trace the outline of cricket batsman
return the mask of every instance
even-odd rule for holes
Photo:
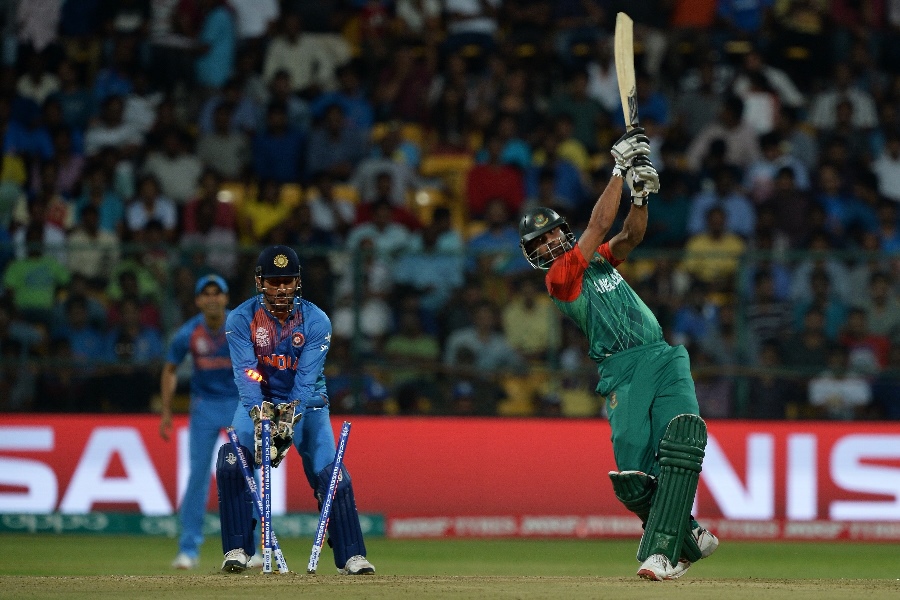
[[[617,470],[609,473],[616,497],[641,519],[645,529],[636,555],[641,564],[637,576],[654,581],[672,580],[682,576],[692,563],[713,553],[719,540],[695,521],[690,512],[696,492],[708,434],[699,411],[686,348],[669,346],[655,316],[615,269],[642,240],[647,227],[648,195],[659,190],[659,177],[650,160],[649,140],[640,126],[623,135],[610,150],[616,162],[610,180],[594,206],[587,226],[577,243],[565,219],[551,209],[539,207],[528,211],[519,221],[520,245],[530,265],[546,272],[545,283],[552,300],[561,311],[572,319],[589,340],[589,356],[598,364],[599,382],[596,391],[605,397]],[[625,180],[631,191],[631,206],[621,231],[603,244],[618,211]]]
[[[257,466],[261,464],[261,416],[267,415],[272,423],[272,444],[276,452],[271,461],[272,467],[278,467],[293,445],[299,453],[307,480],[321,506],[329,486],[336,448],[323,369],[331,338],[331,322],[320,308],[300,297],[301,285],[299,260],[294,250],[285,245],[266,247],[259,256],[255,270],[256,294],[235,308],[226,319],[225,332],[230,351],[234,377],[241,401],[232,423],[245,456]],[[222,571],[243,572],[255,550],[252,496],[246,488],[239,462],[230,444],[220,447],[216,467],[224,559]],[[336,566],[342,575],[374,574],[375,568],[366,558],[366,551],[349,473],[344,466],[334,498],[328,532]]]

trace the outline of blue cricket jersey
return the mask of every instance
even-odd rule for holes
[[[188,351],[192,354],[193,364],[190,386],[192,397],[207,400],[226,400],[233,401],[238,392],[232,376],[232,367],[224,326],[215,332],[209,330],[201,313],[186,321],[177,331],[170,344],[166,361],[176,365],[181,363]]]
[[[227,319],[225,328],[231,355],[234,377],[243,404],[248,410],[266,399],[276,404],[297,400],[301,411],[308,407],[322,407],[328,404],[324,371],[324,365],[331,338],[331,323],[325,312],[307,300],[295,298],[293,310],[283,326],[267,309],[262,302],[262,295],[258,294],[245,301],[231,312]],[[262,382],[255,381],[247,375],[248,368],[258,372],[263,378]]]

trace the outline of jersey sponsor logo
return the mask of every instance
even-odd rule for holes
[[[258,327],[256,331],[255,339],[256,345],[261,346],[268,346],[270,342],[270,338],[268,330],[264,327]]]
[[[297,370],[298,359],[279,354],[271,354],[273,355],[256,356],[260,364],[273,367],[279,370]]]
[[[612,271],[609,277],[603,277],[591,280],[591,283],[597,292],[603,294],[615,290],[618,286],[624,280],[620,274],[616,271]]]
[[[293,347],[298,348],[302,347],[305,342],[305,337],[301,332],[293,331],[291,342]]]

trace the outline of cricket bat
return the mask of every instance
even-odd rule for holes
[[[639,125],[636,92],[636,83],[634,61],[633,30],[633,20],[626,14],[621,12],[617,13],[614,41],[614,52],[617,78],[624,117],[627,132]]]

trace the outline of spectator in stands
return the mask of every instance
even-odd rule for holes
[[[833,66],[833,75],[828,88],[816,94],[812,99],[809,110],[809,123],[818,130],[829,130],[834,128],[837,122],[837,116],[838,106],[842,100],[847,99],[851,103],[852,111],[852,123],[854,127],[865,130],[872,129],[878,125],[878,116],[874,100],[871,94],[853,85],[853,72],[849,64],[845,62],[839,62]]]
[[[499,329],[495,309],[489,302],[483,302],[476,307],[472,326],[458,329],[450,333],[443,351],[443,362],[446,367],[458,366],[459,353],[462,349],[466,349],[475,355],[475,368],[483,372],[498,371],[520,371],[524,365],[523,358],[509,344]]]
[[[178,131],[170,130],[164,134],[161,151],[152,151],[144,162],[143,173],[154,176],[159,183],[162,194],[169,198],[179,206],[183,206],[196,192],[198,182],[203,171],[203,164],[189,146],[190,141]]]
[[[333,235],[336,242],[343,242],[348,232],[355,222],[356,204],[347,198],[338,198],[335,193],[333,177],[326,171],[313,175],[312,181],[313,185],[307,197],[307,203],[310,207],[313,224],[318,228],[328,232]]]
[[[78,221],[83,220],[83,212],[87,206],[92,206],[97,210],[99,217],[99,228],[119,237],[124,230],[124,221],[125,205],[123,200],[112,188],[112,183],[103,167],[96,163],[85,171],[86,179],[82,185],[82,195],[76,204],[79,214]]]
[[[278,181],[271,179],[264,179],[259,181],[259,185],[248,188],[247,195],[241,203],[238,216],[239,230],[249,241],[258,242],[264,239],[277,224],[285,220],[298,204],[299,198],[284,194],[284,187]]]
[[[530,271],[530,267],[519,249],[518,233],[512,219],[507,203],[500,199],[490,199],[487,204],[484,213],[485,230],[470,238],[467,243],[467,249],[468,259],[467,270],[471,272],[480,264],[484,265],[487,272],[498,274],[509,274],[526,271]]]
[[[222,103],[215,108],[213,119],[213,130],[200,136],[197,145],[197,157],[208,169],[212,169],[219,176],[227,180],[236,181],[243,174],[250,161],[250,145],[245,133],[230,130],[230,121],[234,108],[232,104]]]
[[[45,252],[44,241],[44,222],[35,221],[25,227],[23,239],[26,255],[14,259],[8,264],[3,276],[3,288],[12,298],[15,308],[27,321],[39,323],[49,327],[52,321],[52,310],[57,292],[63,286],[67,284],[70,277],[68,269],[49,253]]]
[[[350,45],[340,36],[304,31],[301,16],[294,11],[286,12],[281,23],[281,33],[272,40],[268,48],[263,69],[264,79],[269,82],[276,72],[285,70],[289,72],[294,91],[305,98],[310,99],[325,91],[331,91],[337,87],[336,74],[337,67],[347,62],[351,57]]]
[[[687,238],[687,223],[691,205],[687,175],[674,169],[667,169],[660,173],[660,192],[654,196],[654,210],[648,214],[648,226],[643,243],[644,247],[663,248],[682,248]]]
[[[714,188],[710,190],[702,190],[692,198],[690,211],[688,219],[688,234],[695,235],[701,233],[706,229],[708,211],[713,207],[721,207],[725,216],[725,230],[729,233],[739,234],[743,239],[749,239],[753,234],[756,223],[756,213],[752,203],[739,186],[740,170],[734,166],[724,165],[712,172]]]
[[[821,267],[816,267],[810,275],[811,299],[804,301],[800,301],[795,304],[794,317],[795,326],[799,326],[803,321],[806,313],[815,308],[824,314],[824,329],[828,340],[835,340],[846,321],[847,315],[847,305],[833,290],[827,271]]]
[[[141,132],[134,124],[124,121],[124,104],[121,96],[113,95],[103,101],[100,117],[88,126],[85,136],[85,155],[92,156],[97,155],[104,146],[112,146],[120,149],[126,157],[134,156],[143,140]]]
[[[525,359],[535,364],[550,360],[560,349],[562,336],[560,314],[546,293],[540,278],[535,278],[535,273],[529,272],[517,276],[513,281],[511,301],[505,304],[500,310],[501,326],[505,337],[510,346]]]
[[[895,202],[900,202],[900,132],[893,130],[889,130],[886,135],[886,143],[883,152],[875,158],[872,164],[872,169],[878,178],[878,193]]]
[[[378,120],[385,121],[422,122],[424,115],[422,108],[427,104],[429,91],[434,73],[433,68],[426,56],[423,47],[410,41],[401,44],[394,52],[392,59],[379,70],[373,94],[374,110]],[[426,0],[425,4],[431,2],[438,3],[434,0]],[[407,5],[417,3],[406,0]],[[399,3],[397,7],[398,13],[400,9]]]
[[[811,379],[808,388],[808,401],[820,417],[835,420],[853,420],[863,418],[872,399],[871,387],[867,380],[856,371],[849,363],[849,353],[847,348],[838,345],[829,348],[827,369]]]
[[[59,83],[59,88],[51,97],[60,103],[66,125],[70,128],[84,132],[94,111],[94,105],[91,93],[84,85],[83,77],[71,60],[66,59],[61,61],[57,68],[57,72]]]
[[[467,174],[465,184],[466,203],[470,217],[481,219],[486,217],[489,203],[499,201],[505,203],[509,213],[518,214],[524,201],[525,190],[522,171],[514,166],[503,164],[500,157],[503,145],[502,139],[495,131],[487,135],[484,149],[486,153],[484,161],[472,167]]]
[[[606,118],[606,112],[601,104],[587,95],[588,76],[584,70],[578,70],[569,77],[565,89],[551,99],[549,111],[554,118],[564,114],[571,116],[573,125],[573,136],[590,152],[596,151],[598,147],[596,132],[602,117]]]
[[[212,133],[216,127],[214,120],[215,112],[220,105],[226,104],[231,106],[228,129],[233,132],[251,135],[265,126],[265,118],[259,103],[243,89],[240,82],[233,78],[225,82],[224,86],[206,100],[202,106],[198,118],[200,134]]]
[[[446,305],[456,290],[464,284],[464,258],[459,249],[447,251],[439,247],[444,225],[439,221],[434,221],[428,226],[411,236],[408,250],[392,265],[394,286],[403,286],[419,299],[419,306],[426,319],[426,324],[429,330],[434,331],[437,315]]]
[[[0,296],[0,353],[5,357],[16,360],[21,364],[31,355],[42,353],[47,337],[48,329],[39,327],[21,318],[16,309],[12,294],[6,289],[4,294]]]
[[[592,195],[588,179],[584,177],[576,165],[558,153],[561,148],[560,139],[553,129],[547,128],[539,139],[539,143],[532,155],[532,160],[525,170],[525,189],[528,202],[533,202],[539,197],[538,205],[548,207],[561,206],[573,215],[578,215],[586,209],[587,201]]]
[[[691,141],[686,153],[687,166],[692,173],[700,173],[703,161],[714,141],[719,140],[723,141],[725,146],[723,158],[725,162],[745,169],[759,158],[760,154],[757,133],[743,121],[744,103],[741,99],[735,96],[729,96],[725,100],[717,120],[704,127]]]
[[[331,104],[325,109],[321,120],[312,130],[306,153],[306,172],[310,174],[327,170],[337,181],[347,181],[368,152],[368,136],[367,132],[351,125],[348,121],[343,108],[337,104]]]
[[[770,271],[757,271],[754,278],[753,294],[747,306],[746,321],[750,336],[749,345],[750,353],[755,356],[760,356],[765,342],[770,341],[781,342],[791,328],[793,317],[789,303],[777,297],[774,279]]]
[[[335,70],[338,86],[336,90],[323,92],[312,100],[310,107],[313,119],[319,119],[323,116],[326,109],[333,104],[340,105],[347,122],[360,131],[366,134],[370,131],[374,123],[374,109],[368,95],[362,85],[360,70],[360,66],[357,62],[351,61],[341,65]]]
[[[234,204],[218,199],[221,180],[215,171],[207,169],[201,179],[198,194],[184,208],[180,242],[181,247],[189,251],[203,253],[203,263],[229,278],[236,274],[237,258],[237,216]]]
[[[405,226],[393,219],[393,210],[389,200],[382,199],[371,204],[371,220],[357,224],[348,232],[346,244],[346,248],[352,252],[356,252],[362,249],[364,240],[370,242],[374,252],[380,259],[390,262],[396,259],[409,250],[412,240],[410,232]]]
[[[290,126],[287,120],[287,110],[283,104],[272,104],[267,108],[266,128],[255,135],[252,145],[252,162],[254,174],[262,180],[272,180],[279,183],[299,182],[304,168],[304,134]]]
[[[877,335],[882,335],[895,338],[900,337],[900,300],[892,289],[892,279],[889,271],[877,271],[870,276],[868,294],[858,299],[858,304],[866,311],[866,326],[868,330]]]
[[[126,207],[125,221],[129,239],[139,243],[144,241],[144,231],[150,221],[155,220],[162,224],[167,242],[174,242],[177,234],[178,220],[178,210],[174,202],[163,193],[159,182],[155,176],[150,173],[141,177],[139,181],[137,195]]]
[[[237,43],[234,17],[231,9],[224,0],[199,0],[199,8],[202,14],[201,26],[197,39],[195,68],[196,72],[196,82],[207,89],[217,89],[222,87],[232,74],[234,67],[234,59]]]
[[[401,124],[392,121],[385,127],[385,131],[366,157],[361,160],[353,171],[349,184],[359,190],[362,202],[369,203],[375,198],[376,178],[383,173],[389,174],[392,186],[390,190],[390,200],[395,206],[402,207],[407,205],[407,196],[417,188],[424,186],[424,182],[418,174],[414,165],[407,161],[401,147],[403,141]]]
[[[439,396],[435,374],[435,368],[440,359],[440,349],[436,335],[426,331],[423,327],[421,319],[414,302],[401,310],[398,320],[397,332],[388,335],[383,348],[385,357],[390,363],[390,383],[393,396],[396,400],[400,414],[424,414],[429,405],[433,405]]]
[[[783,364],[781,348],[777,342],[771,340],[763,343],[759,355],[759,374],[749,377],[747,397],[749,401],[746,408],[746,418],[755,419],[781,420],[786,417],[787,407],[792,398],[797,396],[793,385],[777,372]]]
[[[275,104],[283,104],[286,108],[289,127],[305,133],[309,131],[312,125],[312,111],[309,103],[294,92],[289,72],[285,70],[280,70],[275,73],[267,86],[265,98],[268,105]]]
[[[100,213],[97,207],[93,205],[87,205],[81,211],[80,224],[71,231],[67,238],[68,247],[67,252],[69,269],[73,275],[78,274],[83,275],[88,281],[91,287],[98,290],[104,289],[108,282],[109,274],[114,271],[120,256],[120,240],[117,234],[100,228]]]
[[[877,412],[877,417],[893,420],[900,420],[900,344],[896,344],[891,348],[889,362],[886,369],[879,374],[872,383],[872,403]]]
[[[873,333],[868,329],[865,309],[859,308],[851,308],[848,312],[847,319],[838,338],[838,342],[848,349],[849,354],[848,358],[849,364],[855,371],[865,375],[874,375],[887,365],[891,346],[889,338],[885,335]]]
[[[734,414],[733,381],[714,367],[714,359],[704,351],[691,349],[690,353],[692,357],[691,372],[694,382],[698,403],[706,418],[733,418]]]
[[[112,411],[131,413],[148,411],[155,384],[158,380],[158,373],[163,357],[164,348],[159,329],[142,324],[140,307],[135,299],[126,296],[119,303],[120,322],[108,333],[107,344],[107,353],[110,357],[112,372],[106,378],[104,390],[109,407]]]
[[[709,283],[728,280],[734,276],[738,266],[738,261],[746,246],[740,236],[725,229],[726,214],[724,209],[714,205],[706,211],[706,226],[704,231],[690,236],[685,247],[686,255],[680,268],[699,281]]]

